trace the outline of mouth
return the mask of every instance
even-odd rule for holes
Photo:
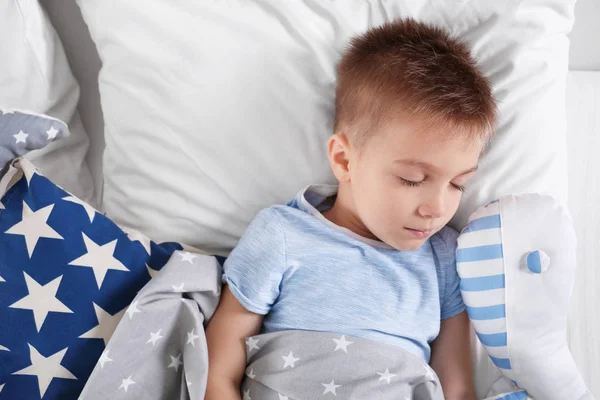
[[[431,234],[432,230],[433,229],[414,229],[405,227],[405,229],[409,232],[414,236],[418,238],[423,238],[427,237]]]

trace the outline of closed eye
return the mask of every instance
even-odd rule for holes
[[[403,178],[399,178],[404,185],[412,187],[417,187],[423,184],[424,180],[420,181],[413,181],[407,180]],[[466,190],[465,186],[452,183],[453,188],[462,192]]]
[[[406,185],[412,187],[416,187],[421,185],[424,181],[413,181],[407,180],[403,178],[400,178],[401,182]]]
[[[462,192],[464,192],[466,188],[465,187],[465,186],[454,184],[452,184],[453,187],[458,190]]]

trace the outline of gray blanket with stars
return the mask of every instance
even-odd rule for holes
[[[417,399],[444,399],[440,383],[436,375],[426,363],[415,355],[397,347],[378,343],[370,340],[321,332],[297,331],[284,331],[255,336],[247,339],[248,366],[242,388],[243,400],[335,399],[367,399],[394,400]]]

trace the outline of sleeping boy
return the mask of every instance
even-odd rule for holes
[[[206,400],[240,399],[240,386],[246,366],[245,338],[256,334],[288,330],[332,332],[400,347],[429,363],[439,378],[446,399],[475,399],[470,358],[469,322],[460,293],[455,258],[458,232],[446,226],[457,210],[465,186],[476,171],[480,156],[493,133],[497,111],[490,84],[478,69],[467,47],[439,28],[409,19],[384,24],[353,39],[338,65],[334,131],[328,142],[329,163],[338,182],[337,186],[315,185],[303,189],[288,205],[265,208],[255,218],[224,265],[224,287],[220,303],[207,328],[209,370]]]

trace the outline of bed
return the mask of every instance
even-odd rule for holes
[[[595,311],[600,305],[600,277],[594,262],[600,255],[597,244],[600,239],[600,185],[595,175],[600,168],[600,163],[593,153],[600,148],[600,117],[597,112],[600,106],[600,72],[569,72],[567,83],[567,121],[566,160],[561,160],[560,155],[551,160],[552,165],[545,185],[556,185],[557,196],[566,200],[573,216],[579,241],[578,252],[578,270],[571,306],[568,333],[569,344],[580,371],[595,396],[600,398],[600,341],[596,333],[600,327],[600,316]],[[75,1],[62,1],[44,0],[43,3],[62,42],[73,73],[81,88],[77,111],[81,118],[90,143],[85,153],[85,161],[94,182],[94,189],[88,186],[79,188],[78,195],[93,204],[102,207],[104,188],[108,187],[113,200],[112,209],[121,204],[114,186],[105,186],[103,152],[105,148],[105,128],[98,87],[98,74],[101,62],[85,22]],[[487,369],[481,368],[474,372],[479,394],[485,393],[495,378],[494,373]],[[211,242],[207,247],[214,253],[225,254],[225,249],[235,242],[237,236],[228,231],[217,238],[219,243],[228,243],[225,247]],[[229,208],[219,209],[228,216],[227,222],[235,226],[236,234],[242,230],[246,219],[237,220],[231,217]],[[487,356],[475,348],[473,356],[479,366]],[[243,212],[250,216],[259,204],[253,204]],[[126,224],[132,221],[121,215],[121,220]],[[556,146],[564,146],[559,139],[554,139]],[[520,189],[521,182],[513,182],[513,187]],[[213,221],[215,226],[222,224],[222,220]],[[183,237],[168,237],[183,242]],[[306,180],[308,176],[300,176],[299,181]],[[73,180],[87,180],[80,177],[72,177]],[[466,214],[458,217],[466,221]],[[473,199],[473,205],[481,199]],[[144,226],[135,226],[143,230]],[[324,180],[331,179],[325,175]],[[90,8],[88,13],[95,11]],[[111,176],[115,176],[114,169]]]

